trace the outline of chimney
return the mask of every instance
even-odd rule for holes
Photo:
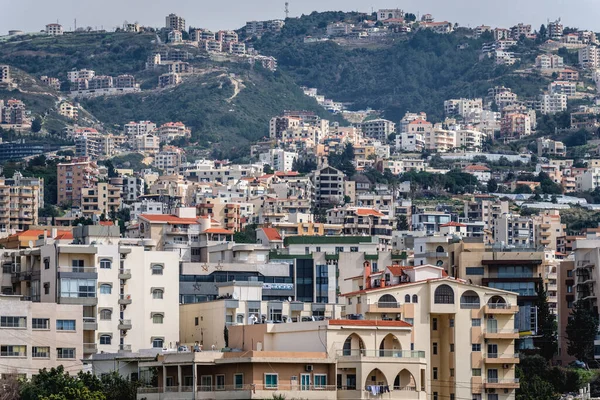
[[[57,237],[57,228],[52,228],[51,231],[51,238],[53,239]]]
[[[365,261],[363,265],[364,267],[365,288],[366,289],[370,289],[371,287],[371,282],[370,278],[371,272],[371,265],[369,261]]]

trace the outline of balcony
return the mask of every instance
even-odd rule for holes
[[[128,330],[132,329],[132,325],[131,320],[127,319],[121,319],[119,320],[118,329],[121,330]]]
[[[544,231],[540,233],[540,236],[545,237],[549,237],[551,236],[551,232],[546,232]]]
[[[439,252],[431,251],[433,252],[428,252],[417,254],[415,254],[415,258],[446,258],[450,255],[449,254],[448,252]]]
[[[96,319],[97,318],[89,317],[84,317],[83,320],[83,329],[86,330],[96,330],[98,329],[98,325]]]
[[[488,329],[483,333],[485,339],[515,339],[519,338],[519,329]]]
[[[505,315],[512,314],[518,312],[518,306],[505,303],[491,303],[484,306],[484,313],[487,314],[507,314]]]
[[[84,354],[93,354],[97,352],[97,344],[95,343],[83,343],[83,350]]]
[[[401,304],[397,302],[378,302],[373,304],[369,304],[368,309],[369,307],[369,312],[383,312],[396,313],[400,313],[401,309]]]
[[[519,363],[519,354],[517,353],[504,354],[492,353],[486,353],[484,359],[485,359],[485,363],[490,364],[514,364]]]
[[[132,351],[132,347],[131,344],[123,344],[119,345],[119,351],[122,352],[130,352]]]
[[[122,269],[119,271],[118,278],[122,280],[126,280],[131,279],[131,270],[129,269]]]
[[[119,299],[118,302],[119,305],[128,305],[132,303],[131,295],[129,294],[121,294]]]
[[[503,379],[495,378],[487,378],[484,382],[484,389],[517,389],[520,387],[518,378]]]
[[[361,358],[365,357],[388,358],[417,359],[425,359],[425,351],[398,350],[388,349],[373,350],[359,349],[346,349],[344,350],[338,350],[337,353],[338,357],[344,358],[349,357],[354,357]]]
[[[97,274],[97,269],[94,267],[88,267],[68,266],[59,266],[58,271],[59,274],[66,274],[64,273],[73,274]]]
[[[196,387],[196,394],[193,386],[178,386],[156,387],[138,388],[137,392],[138,398],[159,399],[195,399],[199,400],[208,399],[263,399],[272,398],[275,393],[283,395],[286,398],[300,398],[308,400],[333,400],[337,399],[337,387],[334,385],[305,385],[285,383],[280,382],[275,386],[260,384],[224,385],[200,385]],[[175,395],[169,395],[170,393],[177,394]]]

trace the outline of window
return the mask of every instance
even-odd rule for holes
[[[432,330],[436,331],[437,329],[437,322],[438,322],[437,318],[433,318],[432,321]]]
[[[274,373],[266,373],[265,376],[265,389],[277,389],[278,387],[278,374]]]
[[[438,353],[438,344],[439,343],[436,342],[432,343],[432,353],[433,355],[437,355]]]
[[[151,268],[152,275],[163,275],[163,272],[164,266],[159,264],[153,264],[151,267]]]
[[[49,329],[49,319],[45,318],[32,318],[32,329],[47,330]]]
[[[50,358],[50,347],[42,346],[36,346],[32,347],[32,358]]]
[[[44,258],[43,262],[44,264],[44,269],[49,269],[50,267],[50,259],[48,258]]]
[[[314,377],[314,388],[317,389],[323,389],[326,387],[327,383],[327,376],[323,374],[315,374]]]
[[[100,269],[111,269],[112,265],[112,260],[108,259],[103,259],[101,260],[100,261]]]
[[[473,344],[472,345],[472,351],[475,352],[480,352],[481,350],[481,344],[477,343]]]
[[[154,324],[162,324],[164,319],[164,315],[162,314],[154,314],[152,318]]]
[[[75,357],[75,348],[57,348],[57,358],[60,359],[74,359]]]
[[[163,299],[163,297],[164,291],[161,289],[155,289],[152,291],[152,295],[153,299]]]
[[[472,376],[475,377],[480,377],[481,375],[482,370],[479,368],[475,369],[472,369]]]
[[[418,297],[417,295],[413,295],[412,298],[412,302],[414,303],[418,303]]]
[[[487,400],[498,400],[499,398],[498,394],[496,393],[494,394],[488,394],[487,396]]]
[[[195,319],[195,326],[198,326],[199,324],[199,318],[197,317],[195,317],[194,321]]]
[[[451,287],[444,284],[437,287],[434,293],[434,304],[454,304],[454,293]]]
[[[14,316],[3,316],[1,317],[0,318],[0,327],[5,328],[27,328],[26,317]]]
[[[450,368],[450,377],[454,377],[455,370],[454,368]]]
[[[450,346],[450,352],[454,352],[454,343],[451,343]]]
[[[438,379],[438,369],[437,367],[433,367],[433,379],[436,380]]]
[[[0,356],[3,357],[26,357],[26,346],[24,345],[3,345],[1,346],[0,347]]]
[[[239,373],[238,374],[234,374],[234,388],[237,389],[243,389],[244,382],[243,378],[243,374]]]
[[[101,335],[100,338],[100,345],[110,345],[112,340],[112,339],[111,335]]]
[[[100,287],[100,294],[111,294],[112,292],[112,286],[109,284],[101,284]]]
[[[481,325],[481,319],[479,318],[475,318],[473,319],[472,320],[472,327],[480,327]]]
[[[102,309],[100,312],[100,320],[111,320],[112,318],[112,310],[108,309]]]
[[[72,260],[72,272],[84,273],[84,260]]]
[[[62,278],[60,281],[60,297],[81,298],[91,298],[96,297],[96,279],[82,279]]]
[[[452,318],[450,319],[449,320],[449,327],[452,328],[454,327],[455,320]]]
[[[244,315],[242,314],[238,314],[236,317],[236,322],[239,324],[243,324],[244,322]]]
[[[44,290],[44,294],[47,295],[49,295],[50,291],[50,284],[49,282],[45,282],[43,285]]]
[[[450,400],[455,400],[455,394],[454,393],[450,393]]]
[[[405,303],[410,303],[411,297],[410,299],[410,295],[406,294],[408,295],[405,295]]]
[[[225,388],[225,375],[216,375],[216,390],[224,390]]]
[[[438,400],[438,392],[433,392],[433,400]]]
[[[351,246],[350,248],[350,252],[358,252],[359,250],[359,248],[354,246]]]
[[[56,330],[59,331],[75,331],[76,329],[76,321],[74,320],[57,320],[56,323]]]

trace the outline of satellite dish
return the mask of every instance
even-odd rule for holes
[[[29,240],[28,245],[28,246],[31,250],[33,247],[33,241],[31,240]]]
[[[239,298],[238,294],[235,292],[232,293],[232,297],[234,300],[238,300]]]

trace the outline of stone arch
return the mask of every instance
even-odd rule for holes
[[[367,374],[365,381],[365,387],[373,385],[378,386],[388,386],[388,381],[386,375],[378,368],[374,368],[371,372]]]
[[[436,251],[436,253],[441,253],[445,252],[444,248],[441,246],[437,246]]]
[[[488,300],[488,304],[507,304],[506,299],[505,301],[504,297],[498,295],[494,295]]]
[[[351,333],[346,339],[343,346],[343,355],[346,356],[357,355],[364,354],[365,348],[364,342],[360,336],[355,333]]]
[[[393,390],[412,391],[416,391],[417,386],[416,381],[412,373],[406,369],[402,369],[395,377],[393,386]]]
[[[480,298],[478,294],[474,291],[472,290],[466,290],[461,296],[460,300],[460,304],[461,308],[472,308],[476,309],[480,308]]]
[[[399,339],[393,334],[389,333],[381,340],[379,348],[379,353],[380,357],[401,357],[402,353],[401,354],[402,348],[401,343]]]

